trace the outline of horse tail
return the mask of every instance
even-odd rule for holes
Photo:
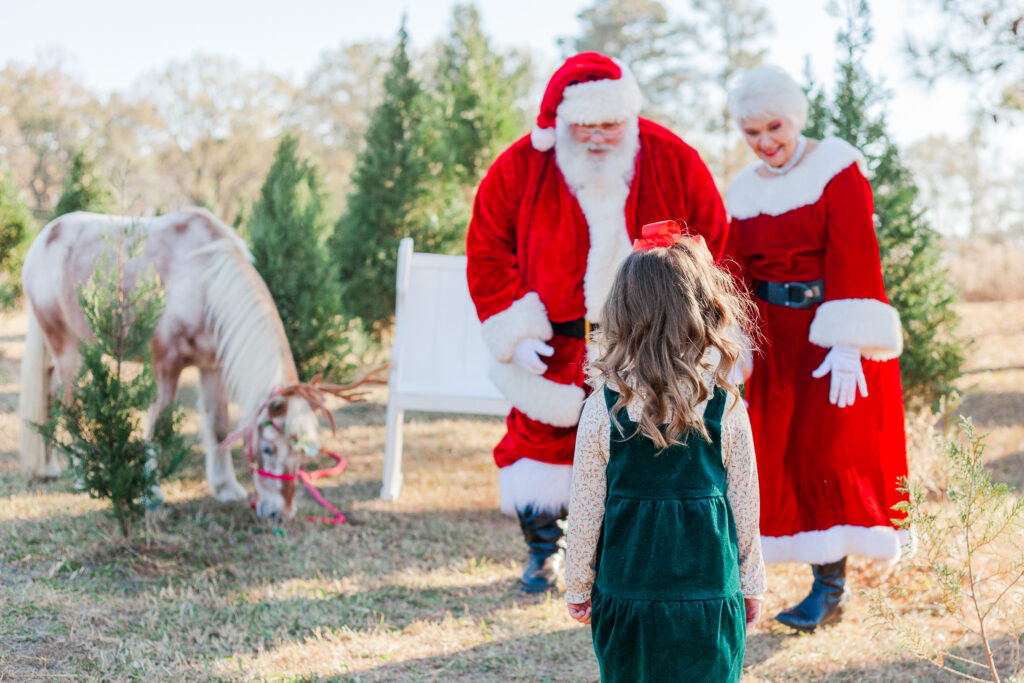
[[[24,355],[22,360],[20,376],[19,407],[20,424],[19,435],[19,447],[21,466],[24,471],[35,476],[56,476],[57,472],[47,471],[46,445],[40,434],[33,428],[32,423],[40,424],[48,420],[49,385],[48,377],[51,360],[44,341],[42,330],[32,309],[31,304],[27,304],[28,322]]]

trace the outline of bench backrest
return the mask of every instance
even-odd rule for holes
[[[412,238],[404,238],[399,246],[395,330],[395,336],[391,359],[392,368],[389,384],[390,401],[396,401],[399,408],[418,410],[502,415],[508,412],[509,404],[489,379],[487,369],[490,355],[482,340],[481,327],[468,291],[465,257],[414,252]]]

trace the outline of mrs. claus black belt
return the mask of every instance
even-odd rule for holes
[[[824,279],[808,281],[778,282],[760,281],[756,289],[756,295],[766,302],[791,308],[803,309],[808,308],[817,303],[824,301]]]
[[[581,339],[588,339],[592,331],[598,329],[598,324],[587,320],[582,317],[577,319],[563,322],[551,322],[553,332],[565,336]]]

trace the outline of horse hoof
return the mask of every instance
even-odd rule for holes
[[[218,491],[216,495],[217,500],[224,503],[228,503],[235,502],[247,499],[248,495],[245,489],[237,482],[227,482]]]

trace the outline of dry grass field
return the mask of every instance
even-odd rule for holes
[[[588,629],[568,619],[561,595],[525,597],[514,588],[524,549],[516,522],[498,513],[496,474],[488,452],[503,430],[498,419],[413,414],[406,424],[406,485],[397,503],[378,500],[384,438],[384,390],[368,404],[338,408],[341,430],[332,443],[351,463],[343,476],[323,482],[322,493],[347,513],[350,522],[336,527],[294,521],[274,529],[257,523],[245,505],[220,505],[207,495],[198,447],[181,475],[166,483],[167,505],[148,532],[125,545],[101,504],[75,492],[67,479],[45,484],[28,480],[17,472],[17,381],[25,324],[25,316],[14,314],[0,323],[0,680],[537,681],[596,681],[598,676]],[[845,622],[812,636],[796,636],[767,619],[749,637],[743,681],[940,681],[956,679],[906,652],[870,618],[867,600],[859,591],[914,581],[905,568],[882,570],[854,559],[850,579],[854,592]],[[996,478],[1020,489],[1024,481],[1024,308],[1024,301],[963,304],[964,329],[973,340],[961,407],[988,436],[987,459]],[[896,605],[908,622],[946,641],[953,651],[977,655],[978,649],[953,619],[908,605]],[[767,616],[802,596],[810,580],[806,566],[770,567]],[[914,430],[912,470],[925,479],[935,464],[928,424]],[[194,404],[195,375],[187,375],[181,400]],[[299,518],[318,511],[308,494],[300,495]]]

